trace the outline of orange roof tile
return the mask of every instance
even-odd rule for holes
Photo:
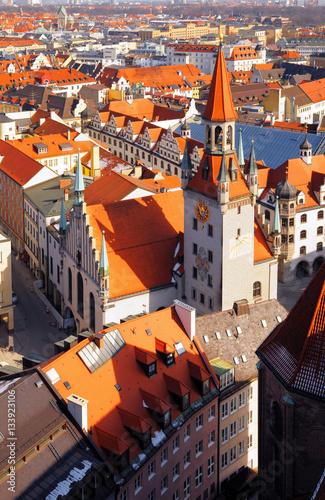
[[[203,116],[203,120],[220,121],[222,122],[236,120],[237,118],[237,114],[234,108],[230,88],[227,70],[223,50],[219,50],[214,70],[207,104]]]
[[[171,307],[118,325],[104,331],[111,331],[117,327],[126,344],[112,357],[92,373],[77,352],[93,342],[93,337],[88,338],[73,347],[68,351],[44,363],[41,368],[45,374],[54,367],[60,378],[55,384],[55,388],[65,402],[70,394],[75,394],[87,400],[88,430],[92,427],[94,443],[120,455],[129,448],[131,460],[142,451],[139,445],[125,429],[125,424],[138,427],[142,430],[152,427],[152,437],[161,432],[161,426],[153,417],[153,412],[163,414],[171,410],[171,421],[181,414],[181,410],[168,389],[172,389],[178,393],[190,392],[190,405],[202,397],[190,375],[188,360],[205,370],[206,368],[197,347],[186,334],[175,308]],[[175,363],[167,368],[164,361],[158,355],[157,360],[157,374],[150,378],[136,360],[135,347],[145,350],[152,356],[156,356],[155,338],[163,338],[171,345],[181,341],[186,352],[180,356],[175,353]],[[145,331],[149,328],[152,333],[149,337]]]
[[[273,255],[268,246],[265,237],[256,220],[254,222],[254,263],[270,259],[273,259]]]
[[[93,235],[96,239],[97,244],[100,245],[103,229],[105,229],[105,234],[110,272],[110,297],[115,298],[170,284],[172,279],[173,257],[179,238],[179,233],[184,231],[183,213],[184,209],[183,194],[180,190],[150,196],[107,204],[105,200],[99,201],[97,205],[87,205],[87,212],[90,217],[90,223],[93,228]],[[106,177],[96,180],[95,184]]]

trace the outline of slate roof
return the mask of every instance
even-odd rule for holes
[[[15,433],[15,457],[17,461],[34,449],[34,454],[29,456],[26,463],[22,463],[16,471],[16,477],[14,498],[28,500],[37,500],[41,498],[56,498],[61,494],[73,493],[77,484],[89,474],[101,467],[102,459],[94,450],[89,440],[85,438],[61,410],[52,391],[48,388],[43,376],[38,371],[32,371],[14,379],[0,381],[0,428],[8,444],[10,438],[8,434],[8,390],[15,390],[16,407],[18,411]],[[10,449],[3,444],[0,448],[0,473],[7,469]],[[4,479],[0,485],[0,498],[8,499],[8,483]],[[37,450],[34,448],[41,443],[63,425],[67,426]],[[108,496],[109,490],[104,485],[104,491]]]
[[[196,334],[209,360],[216,358],[227,362],[235,366],[235,379],[241,382],[257,376],[256,364],[258,359],[254,352],[258,346],[270,333],[278,324],[277,316],[284,320],[288,314],[285,308],[276,300],[272,300],[254,304],[249,306],[249,314],[238,317],[235,313],[231,314],[227,311],[220,312],[198,317],[196,320]],[[247,362],[243,362],[241,358],[241,354],[245,354],[247,358]],[[239,357],[239,364],[235,365],[234,360],[234,356]],[[227,328],[231,330],[232,334],[229,338],[226,333]],[[238,336],[236,327],[241,327],[242,332]],[[267,327],[263,327],[261,320],[266,320]],[[217,339],[216,332],[220,332],[221,336],[220,340]],[[209,341],[205,341],[205,336],[207,336]]]
[[[325,399],[325,264],[323,264],[298,301],[284,322],[276,328],[257,350],[257,354],[263,361],[287,387]]]
[[[276,168],[287,160],[300,157],[300,145],[305,138],[306,133],[274,129],[272,128],[257,127],[253,125],[235,123],[236,139],[236,147],[238,147],[239,133],[239,128],[242,128],[242,133],[244,154],[244,158],[249,158],[252,140],[253,138],[256,160],[259,161],[264,161],[265,165],[273,169]],[[313,148],[313,155],[318,154],[324,154],[325,150],[325,136],[307,133],[307,137]],[[200,122],[190,123],[191,129],[191,137],[203,143],[204,139],[204,130],[203,121]],[[181,133],[180,126],[174,132]]]

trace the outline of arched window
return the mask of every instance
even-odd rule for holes
[[[215,144],[221,144],[222,142],[222,128],[219,126],[218,125],[215,129]]]
[[[81,275],[79,271],[78,273],[77,278],[77,310],[81,317],[82,316],[83,317],[84,312],[84,308],[83,289],[83,280]]]
[[[275,401],[273,401],[273,402],[270,409],[270,428],[277,440],[282,441],[283,437],[283,419],[281,411],[279,404]]]
[[[72,273],[70,267],[68,270],[68,299],[71,303],[72,301]]]
[[[307,214],[302,214],[300,220],[301,223],[306,223],[307,221]]]
[[[95,302],[93,293],[90,293],[89,296],[89,325],[92,330],[95,330]]]
[[[228,144],[232,145],[232,127],[230,124],[227,129],[227,135],[226,139],[227,143]]]
[[[323,249],[323,244],[322,242],[318,242],[316,247],[316,251],[322,251]]]
[[[318,228],[317,226],[317,235],[322,235],[323,233],[323,226],[319,226]]]
[[[294,209],[295,206],[294,203],[291,203],[290,205],[290,209]]]
[[[300,239],[306,239],[307,235],[307,231],[305,230],[304,230],[300,232]]]
[[[306,246],[302,246],[301,248],[300,246],[300,255],[305,255],[306,253]]]
[[[261,295],[261,282],[257,281],[253,283],[253,296],[254,298],[262,296]]]
[[[324,218],[324,214],[323,210],[319,210],[321,211],[318,211],[317,215],[317,219],[322,219]]]
[[[270,220],[270,211],[269,210],[265,210],[265,218],[266,220]]]

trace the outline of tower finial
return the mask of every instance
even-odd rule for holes
[[[78,155],[76,171],[75,182],[75,190],[74,188],[75,194],[75,204],[77,205],[81,204],[84,200],[84,185],[83,178],[81,161],[80,154],[80,150],[78,147]]]
[[[103,229],[102,234],[101,254],[100,258],[99,275],[101,277],[105,277],[109,275],[109,268],[107,252],[106,247],[105,236],[105,232]]]
[[[64,203],[64,198],[62,195],[61,208],[60,219],[59,228],[59,232],[60,234],[64,234],[67,228],[66,217]]]

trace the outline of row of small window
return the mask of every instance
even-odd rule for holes
[[[203,465],[200,465],[195,471],[195,488],[199,488],[203,483]],[[207,462],[207,478],[211,477],[215,472],[215,455],[212,455]],[[142,474],[139,474],[134,481],[134,493],[135,495],[139,493],[143,487]],[[169,482],[168,475],[163,477],[160,483],[160,494],[163,495],[168,489]],[[190,475],[184,482],[184,499],[189,497],[191,492],[191,480]],[[180,463],[177,463],[173,468],[173,483],[180,475]],[[154,476],[155,472],[154,466],[155,462],[153,461],[148,467],[148,478],[149,480]],[[120,496],[120,500],[127,500],[128,496],[128,490],[125,490]],[[177,496],[173,495],[173,499],[175,498],[179,498],[179,490],[177,490],[176,495]],[[152,492],[148,495],[148,499],[155,498],[155,496],[152,497]],[[149,477],[149,467],[151,469],[151,473]]]
[[[54,167],[58,166],[58,160],[56,157],[55,159],[45,160],[44,161],[44,166]],[[68,163],[68,157],[64,157],[64,165],[67,165]],[[73,160],[74,162],[77,161],[77,157],[74,157]]]
[[[230,400],[230,406],[228,401],[224,403],[222,403],[221,408],[221,418],[223,419],[229,416],[229,406],[230,408],[230,414],[234,413],[237,409],[237,397],[235,397]],[[239,394],[238,397],[239,408],[242,408],[245,404],[245,399],[247,394],[247,402],[251,401],[253,398],[253,387],[251,386],[247,388],[246,393],[244,391]]]
[[[223,444],[227,442],[229,438],[231,439],[237,435],[237,420],[230,424],[230,426],[227,426],[222,429],[221,430],[221,444]],[[242,432],[245,428],[247,424],[247,428],[253,421],[253,411],[251,410],[245,415],[241,416],[238,420],[238,433]],[[230,427],[230,431],[229,433],[229,429]]]
[[[213,225],[208,224],[207,227],[207,232],[208,236],[213,237]],[[193,218],[193,226],[192,226],[194,230],[198,230],[198,222],[197,218]]]
[[[238,445],[233,446],[229,451],[224,452],[221,456],[221,469],[222,469],[226,468],[229,464],[234,462],[237,458],[241,457],[245,452],[245,440],[246,442],[246,449],[248,450],[253,447],[253,435],[251,434],[245,439],[239,442]]]
[[[192,272],[192,277],[197,280],[198,274],[198,268],[194,266],[193,265]],[[208,280],[208,285],[209,287],[213,287],[213,279],[212,275],[208,274],[207,276]],[[195,299],[193,296],[192,298],[195,300]],[[200,301],[201,303],[201,300]]]
[[[198,293],[196,288],[192,287],[191,292],[191,296],[192,300],[197,301],[199,297],[199,303],[203,305],[205,305],[206,303],[206,295],[200,292]],[[208,296],[207,302],[207,307],[211,310],[213,310],[214,304],[214,302],[213,298]],[[211,285],[209,285],[209,281],[208,282],[208,286],[212,287],[212,276],[211,278]],[[209,280],[209,276],[211,275],[208,275],[208,280]]]
[[[282,227],[289,227],[287,226],[293,227],[294,225],[294,218],[288,218],[290,219],[284,218],[283,219],[282,217],[281,222]],[[324,212],[323,210],[319,210],[317,214],[317,219],[319,220],[324,219]],[[307,223],[307,214],[302,214],[300,217],[300,223]],[[265,219],[268,220],[270,219],[270,213],[269,211],[265,211]]]
[[[301,246],[299,250],[299,254],[301,255],[305,255],[307,252],[307,247],[305,246]],[[323,249],[323,242],[318,242],[316,245],[316,251],[322,251]]]
[[[24,207],[25,209],[25,210],[36,223],[38,222],[38,218],[37,213],[35,216],[35,211],[30,207],[29,206],[26,202]]]
[[[323,226],[319,226],[318,228],[317,226],[316,234],[319,235],[323,235],[324,233]],[[300,233],[300,239],[306,239],[307,237],[307,232],[306,230],[302,230]]]

